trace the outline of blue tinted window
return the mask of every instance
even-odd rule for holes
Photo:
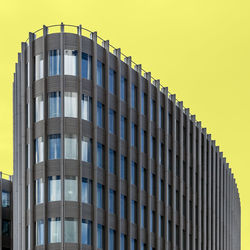
[[[120,208],[121,216],[122,219],[126,219],[126,197],[125,196],[121,194]]]
[[[81,199],[83,203],[86,203],[91,204],[92,202],[92,180],[90,180],[86,178],[83,177],[82,180],[82,199]]]
[[[111,109],[109,109],[109,132],[113,134],[115,134],[115,111]]]
[[[155,212],[151,210],[150,217],[150,230],[151,232],[155,232]]]
[[[115,214],[115,191],[113,189],[109,189],[109,213],[114,214]]]
[[[121,156],[121,161],[120,166],[121,164],[120,168],[121,168],[120,172],[121,176],[121,179],[125,180],[127,178],[126,169],[126,157],[122,155]]]
[[[125,140],[126,126],[126,118],[123,116],[120,117],[121,121],[120,128],[121,126],[120,130],[121,136],[120,134],[121,139]]]
[[[127,249],[126,246],[126,235],[125,234],[121,234],[120,241],[120,250],[126,250]]]
[[[146,141],[146,130],[145,132],[142,128],[141,130],[141,152],[146,153],[147,146]]]
[[[35,163],[38,163],[43,161],[44,159],[44,145],[43,138],[41,137],[39,137],[35,139]]]
[[[56,159],[60,159],[61,157],[61,135],[59,134],[55,134],[53,135],[49,135],[48,142],[48,159],[51,160]]]
[[[141,113],[142,115],[146,115],[146,111],[147,113],[146,108],[146,104],[147,100],[146,95],[144,92],[141,92]]]
[[[61,115],[61,97],[60,92],[50,92],[48,95],[48,117],[51,118],[56,117],[60,117]]]
[[[97,248],[102,249],[104,249],[104,238],[105,240],[104,236],[105,238],[104,231],[104,226],[99,224],[97,226]]]
[[[136,127],[135,123],[131,123],[131,146],[132,146],[136,147],[137,145],[136,141],[137,143],[137,135],[136,130],[137,132],[137,125]]]
[[[167,192],[168,205],[171,206],[172,204],[172,200],[171,187],[172,186],[168,185]]]
[[[137,220],[136,221],[136,216],[137,204],[135,200],[132,200],[131,203],[131,222],[135,224],[136,224]]]
[[[51,50],[49,51],[48,60],[48,75],[51,76],[60,75],[61,71],[61,63],[60,54],[60,50]]]
[[[98,143],[97,144],[97,166],[100,168],[104,168],[104,146],[102,144]]]
[[[104,186],[102,184],[98,183],[97,186],[97,207],[99,208],[103,208],[104,210]]]
[[[92,222],[84,219],[82,219],[82,230],[81,239],[81,243],[85,245],[91,245],[92,243]]]
[[[44,221],[42,220],[38,220],[36,223],[36,245],[43,245],[44,243]]]
[[[131,87],[131,107],[134,108],[136,107],[137,103],[136,104],[137,101],[136,88],[134,84],[132,84]]]
[[[151,159],[155,159],[155,153],[156,155],[155,149],[156,151],[155,146],[155,139],[152,135],[151,137],[150,146],[150,155]]]
[[[132,238],[131,239],[131,250],[136,250],[136,239]]]
[[[151,121],[155,121],[156,119],[156,103],[152,98],[151,100]]]
[[[156,185],[155,174],[151,173],[151,178],[150,189],[150,193],[151,195],[155,195],[156,193]]]
[[[109,70],[109,92],[113,94],[115,94],[115,89],[116,85],[115,84],[116,74],[114,70],[110,69]]]
[[[10,207],[10,193],[5,191],[2,191],[2,207]]]
[[[141,228],[145,228],[146,226],[146,208],[143,204],[141,207]]]
[[[90,138],[84,137],[82,138],[81,153],[81,157],[82,159],[80,160],[87,162],[91,162],[92,160],[92,140]]]
[[[113,174],[115,174],[115,151],[111,149],[109,149],[109,172]]]
[[[145,191],[146,191],[146,185],[147,187],[146,182],[147,184],[146,179],[147,181],[146,169],[143,167],[141,167],[141,189]]]
[[[104,126],[104,105],[102,103],[98,102],[97,103],[97,126],[101,128],[105,127]]]
[[[162,180],[160,181],[159,190],[159,197],[161,201],[164,201],[164,194],[165,196],[164,189],[164,181]]]
[[[82,78],[90,80],[92,79],[92,57],[89,55],[83,52],[82,53]]]
[[[103,87],[104,83],[104,67],[103,63],[98,60],[97,63],[97,83],[98,85]]]
[[[120,97],[122,101],[126,101],[126,90],[127,80],[122,76],[121,75],[120,88]]]
[[[135,162],[133,160],[131,163],[131,184],[137,185],[137,167]]]
[[[116,247],[116,243],[115,230],[111,229],[109,229],[109,250],[114,250],[116,249],[115,245]]]

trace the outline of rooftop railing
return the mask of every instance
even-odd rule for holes
[[[63,32],[64,33],[71,33],[80,35],[91,38],[92,40],[92,36],[91,36],[93,32],[88,29],[84,28],[80,25],[79,26],[60,23],[62,24],[50,25],[51,26],[44,26],[32,33],[35,35],[35,39],[39,39],[38,38],[43,36],[43,33],[44,27],[48,28],[47,29],[47,34],[59,33]],[[104,44],[105,40],[99,36],[97,34],[97,44],[103,47],[104,47]],[[125,64],[126,62],[126,58],[129,58],[124,53],[120,53],[121,58],[120,58]],[[109,44],[110,48],[112,48],[114,52],[110,51],[116,56],[115,52],[119,49],[113,46],[114,45]],[[156,79],[152,76],[151,75],[150,83],[156,86]],[[137,70],[137,64],[133,61],[131,59],[131,67]],[[142,68],[141,69],[141,76],[145,78],[147,71]],[[173,94],[168,90],[168,97],[172,102],[174,98],[171,98],[175,95]],[[166,88],[163,85],[159,83],[160,91],[164,93],[165,93],[164,89]],[[175,100],[175,104],[179,107],[181,102],[176,97]],[[186,108],[183,104],[182,107],[183,111],[187,116]],[[190,121],[191,120],[193,115],[189,112],[188,114],[189,116]],[[198,125],[198,121],[195,120],[196,127]],[[27,44],[29,41],[29,37],[26,41]]]

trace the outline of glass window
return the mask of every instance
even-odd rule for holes
[[[141,246],[140,250],[146,250],[146,244],[142,242],[141,241]]]
[[[141,207],[141,228],[146,228],[146,215],[147,217],[146,212],[146,208],[143,204]]]
[[[172,199],[171,190],[171,186],[169,185],[168,184],[167,193],[168,205],[171,206],[172,204]]]
[[[155,100],[151,99],[151,121],[156,121],[156,104]]]
[[[171,234],[172,236],[171,229],[171,221],[168,221],[167,228],[167,233],[168,231],[167,236],[167,240],[171,242]]]
[[[168,115],[168,134],[172,134],[172,116],[169,112]]]
[[[104,145],[100,144],[102,143],[97,143],[97,166],[100,168],[104,168]]]
[[[125,204],[127,204],[126,200],[126,196],[122,194],[121,193],[121,198],[120,203],[121,201],[120,206],[121,218],[124,219],[126,219],[127,214],[126,211],[127,205]]]
[[[125,180],[126,179],[127,179],[126,163],[126,157],[122,155],[121,154],[121,158],[120,161],[121,159],[120,166],[121,164],[120,169],[121,179]]]
[[[145,191],[147,190],[147,173],[146,175],[147,170],[143,167],[141,167],[141,189]]]
[[[65,218],[64,225],[64,241],[68,243],[77,243],[78,241],[78,223],[77,219],[71,218]]]
[[[91,204],[92,202],[92,180],[88,179],[83,177],[82,180],[82,202],[85,203]]]
[[[104,226],[99,224],[97,226],[97,248],[102,249],[104,249],[104,245],[105,245],[104,241],[105,237],[104,232]]]
[[[115,190],[111,189],[109,189],[109,213],[114,214],[115,214]]]
[[[103,210],[105,206],[104,201],[105,203],[104,194],[104,186],[102,184],[98,183],[97,184],[97,207],[99,208],[103,208]]]
[[[48,116],[49,118],[60,117],[61,115],[61,94],[58,90],[58,92],[50,92],[48,95]]]
[[[131,248],[129,249],[134,250],[136,250],[137,249],[136,244],[136,239],[132,238],[131,239]]]
[[[66,176],[64,182],[65,187],[64,188],[64,197],[66,201],[77,201],[78,199],[78,186],[77,177],[75,176]]]
[[[56,159],[60,159],[61,157],[61,135],[59,134],[48,135],[48,159],[51,160]]]
[[[37,247],[39,245],[43,245],[44,243],[44,222],[43,220],[39,220],[37,221],[36,222],[36,243]]]
[[[35,58],[35,80],[37,80],[42,79],[44,74],[43,65],[43,56],[41,53],[40,55],[36,55]]]
[[[151,159],[155,159],[156,151],[155,153],[156,149],[155,146],[156,142],[155,144],[155,139],[152,135],[151,137],[150,146],[150,155]]]
[[[31,153],[30,148],[30,144],[26,144],[26,164],[27,168],[30,168],[30,164],[31,160],[30,157]]]
[[[57,243],[61,242],[61,220],[58,216],[57,218],[48,218],[48,243]]]
[[[30,189],[30,184],[28,184],[26,188],[26,197],[27,199],[26,200],[27,204],[26,205],[27,209],[30,209],[30,196],[31,198]]]
[[[64,116],[67,117],[77,118],[78,109],[77,93],[75,92],[65,92],[64,95]]]
[[[159,216],[160,221],[159,226],[159,233],[160,237],[164,237],[164,217],[163,216]]]
[[[164,194],[165,196],[164,187],[164,182],[162,179],[160,182],[159,188],[160,188],[159,192],[160,192],[159,196],[161,201],[164,201]]]
[[[168,158],[168,170],[171,171],[172,167],[172,151],[170,150],[168,150],[168,156],[167,154]]]
[[[51,176],[49,177],[48,178],[48,201],[60,201],[61,199],[61,183],[60,176]]]
[[[40,204],[44,202],[44,183],[42,179],[43,178],[38,178],[40,179],[36,179],[36,204]]]
[[[156,177],[155,179],[155,174],[151,173],[151,178],[150,193],[152,195],[156,195],[156,179],[155,181]]]
[[[82,230],[81,239],[82,237],[81,243],[85,245],[91,245],[92,243],[92,222],[84,219],[82,219]]]
[[[115,174],[115,160],[116,158],[115,151],[111,149],[109,149],[109,172],[113,174]]]
[[[114,229],[109,229],[109,250],[115,250],[116,248],[116,237],[114,236],[116,236],[115,232],[116,233]]]
[[[164,129],[164,119],[165,121],[164,116],[164,108],[160,106],[160,110],[159,108],[160,114],[159,116],[160,120],[159,122],[160,128]]]
[[[137,185],[137,164],[133,161],[131,161],[131,184],[136,185]]]
[[[92,140],[90,138],[84,137],[82,139],[82,161],[89,162],[93,161],[92,160]]]
[[[160,160],[159,158],[159,163],[163,165],[164,163],[165,158],[164,160],[165,147],[163,143],[161,143],[160,146],[160,152],[159,156]]]
[[[82,94],[81,107],[81,112],[82,116],[81,114],[83,120],[92,121],[92,97],[88,96],[84,94]]]
[[[121,118],[120,131],[121,135],[120,133],[120,138],[123,140],[125,140],[126,130],[126,118],[123,116],[121,116],[120,120]]]
[[[49,50],[48,55],[48,75],[51,76],[60,75],[61,71],[61,65],[60,50]]]
[[[102,87],[104,86],[104,64],[100,61],[98,59],[97,64],[97,85],[98,85]]]
[[[92,56],[89,55],[83,52],[82,53],[82,78],[89,80],[93,79],[92,78]]]
[[[76,76],[77,74],[77,64],[78,66],[77,59],[77,54],[78,54],[77,50],[64,50],[64,75],[71,75]]]
[[[120,97],[122,101],[126,101],[126,92],[127,80],[123,77],[125,76],[121,76],[120,85]]]
[[[35,99],[35,122],[36,122],[40,121],[44,119],[44,109],[43,104],[44,104],[43,100],[43,96],[37,96]]]
[[[109,69],[109,92],[113,94],[115,94],[116,90],[115,91],[116,85],[116,73],[113,69]]]
[[[143,92],[141,92],[141,113],[142,115],[146,115],[147,109],[146,111],[147,98],[145,93]]]
[[[2,236],[9,237],[11,236],[11,229],[10,231],[11,224],[9,220],[7,220],[3,219],[2,222]]]
[[[101,128],[104,128],[104,105],[102,103],[98,102],[97,103],[97,126]]]
[[[137,145],[137,128],[136,124],[132,122],[131,125],[131,146],[136,147]]]
[[[44,159],[44,145],[43,138],[41,137],[39,137],[35,139],[35,163],[39,163],[43,161]]]
[[[131,203],[131,222],[135,224],[137,223],[137,217],[136,214],[137,216],[136,210],[137,212],[137,202],[134,200],[132,200]]]
[[[75,135],[65,135],[64,142],[64,155],[65,159],[72,159],[77,160],[78,156],[78,149],[77,136]]]
[[[155,226],[156,225],[155,221],[156,223],[155,218],[155,212],[151,210],[150,217],[150,230],[151,232],[155,232]]]
[[[26,123],[28,128],[30,128],[30,103],[27,103],[26,107],[27,111],[27,113],[26,120],[27,118]]]
[[[5,191],[2,191],[2,207],[10,207],[10,193]]]
[[[115,111],[111,109],[109,109],[109,132],[113,134],[115,134]]]
[[[146,153],[147,152],[146,148],[147,150],[146,135],[146,130],[145,132],[142,128],[141,130],[141,152]]]
[[[131,86],[131,107],[135,109],[137,105],[137,89],[135,85],[133,83]]]
[[[126,240],[126,235],[125,234],[121,234],[120,241],[120,250],[126,250],[127,249]]]

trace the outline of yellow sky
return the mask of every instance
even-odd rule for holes
[[[250,245],[250,210],[249,206],[250,172],[248,156],[250,137],[249,129],[250,69],[250,2],[246,0],[212,0],[208,1],[196,0],[147,0],[105,1],[87,0],[74,1],[56,0],[30,1],[10,0],[1,3],[0,14],[1,47],[0,66],[0,115],[1,119],[0,128],[0,170],[7,173],[12,173],[12,87],[14,68],[14,64],[17,60],[17,54],[20,50],[20,42],[26,40],[30,31],[34,31],[45,25],[57,24],[61,22],[83,26],[97,32],[103,39],[109,39],[111,44],[121,48],[122,52],[129,56],[147,71],[151,71],[153,76],[160,79],[162,84],[168,86],[170,91],[177,94],[177,98],[184,101],[184,106],[189,107],[211,134],[229,162],[237,181],[240,193],[242,212],[242,250],[247,250]]]

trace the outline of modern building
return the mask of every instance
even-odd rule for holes
[[[14,180],[13,187],[14,213],[13,217],[14,231],[14,250],[44,249],[55,250],[63,249],[148,250],[170,249],[176,250],[207,249],[240,250],[240,232],[241,212],[239,195],[236,183],[230,168],[215,142],[187,108],[157,80],[153,79],[150,72],[144,72],[140,66],[109,44],[109,40],[102,40],[95,32],[91,32],[79,26],[70,26],[61,24],[43,28],[34,33],[30,33],[28,41],[22,43],[22,51],[18,55],[13,91],[14,107]]]
[[[3,250],[8,250],[13,249],[12,244],[13,240],[12,229],[12,214],[13,210],[12,205],[12,177],[8,175],[1,172],[0,173],[0,201],[1,199],[0,206],[0,249]]]

